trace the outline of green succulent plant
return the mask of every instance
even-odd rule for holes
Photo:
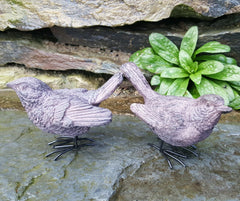
[[[198,37],[198,30],[197,26],[193,26],[187,31],[182,40],[180,47],[179,49],[173,42],[163,35],[159,33],[152,33],[149,37],[150,47],[140,50],[131,55],[130,61],[135,63],[140,68],[148,71],[154,74],[151,80],[151,85],[155,86],[155,90],[162,95],[166,95],[185,96],[195,98],[205,94],[216,94],[223,97],[226,105],[228,105],[235,109],[240,109],[240,70],[235,59],[228,57],[223,54],[230,51],[230,46],[222,44],[216,41],[211,41],[196,49]]]

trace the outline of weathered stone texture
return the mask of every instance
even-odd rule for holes
[[[74,69],[88,71],[96,73],[100,73],[113,74],[119,71],[117,66],[128,61],[129,55],[126,53],[119,53],[115,51],[104,51],[97,48],[91,48],[80,46],[70,46],[39,39],[27,36],[16,36],[18,35],[11,36],[7,33],[0,33],[0,58],[1,56],[0,63],[1,66],[5,65],[9,63],[14,63],[23,65],[28,68],[35,68],[45,70],[65,70]]]
[[[226,54],[240,61],[239,55],[240,53],[240,14],[234,14],[214,20],[206,21],[199,21],[176,19],[170,19],[154,23],[140,22],[134,25],[114,28],[99,26],[75,29],[71,28],[53,27],[51,29],[44,29],[37,31],[29,32],[25,32],[10,30],[0,33],[0,67],[11,63],[15,63],[23,65],[28,68],[36,68],[44,70],[65,70],[74,69],[88,71],[95,73],[100,73],[113,74],[118,72],[119,66],[128,61],[131,54],[139,49],[150,46],[148,39],[150,33],[155,32],[161,33],[165,35],[170,39],[179,47],[183,36],[190,27],[195,25],[199,27],[199,35],[198,46],[210,41],[218,41],[231,47],[231,52]]]
[[[1,67],[0,70],[0,89],[5,89],[7,83],[16,79],[23,77],[35,77],[39,79],[48,84],[51,88],[55,89],[66,88],[85,88],[89,90],[92,90],[97,88],[105,82],[106,80],[101,76],[88,75],[85,73],[70,72],[63,74],[61,72],[43,71],[36,70],[32,69],[27,69],[22,67],[16,66],[11,66],[7,67]]]
[[[51,30],[55,37],[62,43],[76,45],[82,45],[90,47],[96,47],[132,53],[142,48],[150,46],[148,39],[150,33],[155,32],[163,34],[173,41],[179,48],[183,36],[191,26],[198,26],[199,32],[199,36],[198,45],[214,40],[218,41],[231,46],[236,53],[235,56],[239,53],[238,45],[240,42],[240,14],[235,14],[226,16],[213,20],[209,20],[205,21],[182,18],[177,19],[175,18],[171,18],[158,22],[153,23],[145,22],[139,22],[131,26],[115,27],[115,28],[99,26],[93,27],[76,29],[72,28],[52,27]]]
[[[45,0],[41,1],[21,0],[1,0],[0,15],[0,30],[4,30],[8,28],[13,28],[21,30],[32,30],[47,27],[51,27],[55,25],[65,27],[70,27],[77,28],[87,26],[101,25],[108,26],[117,26],[129,24],[139,21],[158,21],[169,17],[175,6],[182,5],[186,5],[192,8],[198,13],[204,16],[215,18],[227,14],[236,13],[240,11],[239,0],[233,0],[224,1],[216,0],[198,0],[194,1],[190,0],[163,0],[159,1],[153,0],[147,1],[135,0],[137,1],[129,0],[120,1],[116,0],[108,1],[93,0],[89,1],[81,0],[74,1],[58,0]]]
[[[126,201],[135,200],[144,201],[149,200],[153,201],[166,200],[216,200],[223,201],[230,200],[239,201],[239,165],[240,161],[239,154],[239,123],[219,124],[209,138],[198,144],[199,157],[191,157],[183,159],[188,167],[184,168],[177,162],[173,162],[174,170],[170,170],[163,156],[157,151],[149,147],[147,143],[158,143],[157,139],[146,124],[136,118],[128,116],[114,116],[112,123],[106,126],[91,129],[86,136],[95,140],[95,146],[84,147],[76,153],[72,152],[65,155],[58,161],[53,161],[53,157],[45,158],[45,154],[53,150],[46,143],[54,139],[53,135],[40,132],[28,119],[26,113],[17,111],[0,111],[0,118],[0,197],[0,201],[41,201],[45,200],[58,201],[71,201],[75,200],[88,201]]]

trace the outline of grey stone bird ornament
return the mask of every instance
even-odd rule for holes
[[[186,156],[173,151],[172,150],[163,148],[163,141],[171,145],[181,147],[186,147],[191,146],[207,138],[212,132],[215,125],[217,124],[222,113],[227,113],[233,110],[229,107],[225,106],[223,98],[217,95],[204,95],[196,99],[186,97],[168,96],[164,96],[152,90],[144,76],[138,67],[133,63],[127,63],[121,66],[121,70],[125,76],[130,80],[132,84],[144,98],[144,104],[139,104],[135,103],[131,104],[130,108],[133,113],[148,124],[152,130],[161,140],[160,147],[153,144],[149,144],[153,147],[158,149],[164,156],[167,160],[171,169],[172,165],[168,157],[175,159],[184,166],[186,165],[177,157],[181,157],[185,158]],[[185,148],[195,154],[191,149]]]
[[[112,119],[112,113],[107,109],[99,107],[99,104],[110,96],[120,84],[122,81],[122,73],[117,73],[110,78],[103,86],[96,90],[76,89],[65,89],[53,90],[45,83],[33,77],[24,77],[8,83],[7,86],[15,90],[21,102],[27,113],[29,118],[37,127],[46,132],[62,136],[49,144],[56,150],[46,156],[51,155],[55,153],[59,153],[55,159],[56,160],[63,154],[72,150],[76,150],[85,145],[90,145],[85,141],[92,141],[91,139],[78,137],[80,136],[88,131],[91,127],[104,125],[110,123]]]

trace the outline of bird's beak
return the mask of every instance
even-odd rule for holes
[[[232,111],[232,108],[224,105],[222,105],[218,107],[218,110],[223,113],[228,113]]]
[[[5,85],[9,88],[12,88],[12,86],[11,82],[10,82]]]
[[[14,86],[16,85],[12,82],[10,82],[5,85],[9,88],[10,88],[14,89],[15,87]]]

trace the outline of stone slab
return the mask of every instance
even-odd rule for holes
[[[128,61],[129,59],[129,54],[116,51],[112,51],[108,50],[106,51],[99,48],[92,48],[81,46],[74,46],[63,44],[57,43],[47,39],[35,38],[39,35],[34,32],[30,33],[22,32],[9,31],[7,32],[0,32],[0,55],[1,59],[0,62],[0,66],[5,66],[9,64],[17,64],[23,66],[27,68],[34,68],[44,70],[66,71],[67,70],[78,70],[87,71],[100,74],[100,73],[111,74],[118,72],[119,65]]]
[[[236,201],[240,199],[239,193],[240,189],[239,176],[240,157],[239,148],[240,137],[239,132],[239,122],[222,123],[217,125],[212,135],[204,141],[197,145],[201,157],[191,157],[185,161],[187,168],[183,167],[177,163],[173,163],[174,169],[170,170],[165,160],[157,151],[150,148],[147,143],[157,143],[156,137],[150,130],[146,124],[134,117],[122,115],[114,116],[112,123],[107,126],[92,129],[86,136],[95,140],[95,146],[83,148],[79,151],[70,153],[64,156],[58,161],[52,161],[53,157],[45,158],[45,154],[49,153],[52,149],[46,143],[54,139],[53,135],[44,133],[36,128],[27,118],[26,113],[19,111],[0,111],[0,200],[9,201],[36,201],[40,200],[59,201],[85,200],[100,201],[137,200],[142,201],[149,200],[153,201],[162,200],[217,200],[222,201],[229,200]]]
[[[140,22],[130,26],[116,27],[115,28],[99,26],[82,28],[78,29],[74,28],[52,27],[51,30],[55,37],[62,43],[76,45],[84,45],[89,47],[115,51],[126,52],[131,54],[146,47],[150,47],[149,40],[149,35],[154,32],[163,34],[172,40],[179,48],[184,35],[191,26],[198,26],[199,36],[197,46],[198,47],[210,41],[217,41],[230,46],[231,48],[231,52],[226,54],[240,61],[238,56],[240,53],[240,49],[238,44],[240,44],[240,14],[238,14],[225,16],[214,20],[209,20],[205,21],[182,18],[178,19],[174,18],[167,19],[162,21],[153,23],[147,22]]]
[[[53,70],[57,71],[76,70],[86,71],[101,74],[113,74],[118,72],[120,65],[129,61],[130,55],[136,51],[149,46],[148,38],[150,33],[155,32],[163,34],[175,43],[179,48],[183,36],[191,26],[198,26],[199,30],[199,36],[197,48],[210,41],[218,41],[231,47],[231,52],[225,54],[234,58],[239,62],[240,46],[240,14],[234,14],[213,20],[205,21],[198,21],[183,19],[170,19],[154,23],[140,22],[131,26],[118,27],[112,28],[113,27],[96,26],[88,28],[83,28],[77,29],[73,28],[53,27],[51,29],[43,29],[38,31],[28,32],[24,32],[13,30],[9,30],[4,32],[0,32],[0,54],[1,58],[0,62],[0,66],[6,66],[9,64],[16,64],[30,68],[34,68],[44,70]]]

